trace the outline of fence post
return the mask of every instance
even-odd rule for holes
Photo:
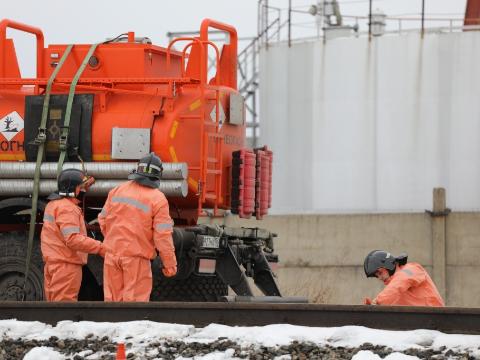
[[[446,220],[447,216],[450,211],[446,206],[446,192],[444,188],[433,188],[433,210],[430,214],[432,218],[432,276],[435,283],[440,294],[446,303],[447,286],[446,277]]]

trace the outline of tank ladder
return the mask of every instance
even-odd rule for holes
[[[223,141],[223,137],[220,133],[221,124],[220,111],[220,91],[216,89],[214,98],[205,99],[205,102],[214,101],[215,117],[214,122],[210,114],[205,113],[202,122],[201,131],[202,135],[201,144],[201,156],[200,173],[199,194],[199,215],[204,215],[203,207],[207,201],[213,202],[213,216],[219,216],[218,212],[219,204],[223,202],[221,194],[223,160],[222,162]]]

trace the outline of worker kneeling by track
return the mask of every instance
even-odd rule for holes
[[[425,269],[419,263],[407,263],[408,254],[402,254],[396,257],[385,251],[379,250],[374,250],[367,255],[364,262],[364,269],[367,277],[375,277],[383,282],[386,286],[377,296],[374,300],[367,298],[363,301],[365,305],[393,305],[444,307],[444,302],[439,293],[435,285]]]
[[[104,266],[104,293],[105,301],[149,301],[152,288],[152,281],[151,260],[155,258],[158,251],[163,264],[163,273],[167,278],[175,275],[177,271],[177,265],[172,237],[173,227],[173,222],[169,214],[169,206],[166,197],[159,189],[161,174],[163,170],[161,160],[153,152],[139,161],[136,172],[129,175],[129,181],[116,187],[110,191],[106,202],[98,217],[101,229],[105,237],[104,244],[106,251]]]
[[[88,253],[104,255],[104,251],[102,243],[87,236],[84,217],[81,209],[78,205],[82,197],[94,181],[93,177],[88,177],[81,171],[77,169],[66,169],[61,172],[58,178],[58,192],[52,194],[48,197],[50,201],[45,208],[41,238],[41,249],[44,262],[44,284],[46,301],[77,301],[82,279],[82,268],[87,262]]]

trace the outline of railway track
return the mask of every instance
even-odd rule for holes
[[[140,303],[115,303],[93,302],[63,303],[29,302],[0,302],[0,319],[16,319],[26,321],[39,321],[53,325],[62,320],[109,322],[144,320],[171,323],[189,324],[201,327],[213,323],[242,326],[258,326],[285,323],[296,325],[326,327],[357,325],[380,329],[395,330],[430,329],[449,333],[480,334],[480,308],[454,308],[386,307],[304,304],[242,303],[194,303],[172,302]]]

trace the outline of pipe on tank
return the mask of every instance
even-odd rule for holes
[[[126,179],[128,175],[136,168],[136,163],[132,162],[85,162],[84,165],[88,174],[98,179]],[[33,178],[36,166],[35,162],[0,162],[0,178],[7,179],[12,179],[16,178],[20,179]],[[163,163],[163,169],[162,179],[167,180],[178,180],[187,179],[188,175],[188,167],[186,163]],[[57,175],[57,163],[53,162],[48,162],[41,164],[40,177],[47,179],[56,179]],[[82,169],[81,163],[75,162],[76,163],[69,162],[63,164],[63,169],[71,168]]]
[[[33,190],[33,180],[27,179],[2,179],[0,182],[0,196],[30,196]],[[186,197],[188,193],[188,186],[186,180],[162,180],[159,189],[168,197]],[[106,196],[111,189],[125,182],[125,180],[99,180],[89,189],[88,194],[94,196]],[[46,180],[41,180],[40,185],[39,192],[41,196],[46,196],[57,190],[57,181],[52,179],[48,179]]]

